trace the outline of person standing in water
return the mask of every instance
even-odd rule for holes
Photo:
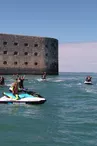
[[[0,79],[0,85],[4,85],[5,84],[5,80],[3,76],[1,76]]]

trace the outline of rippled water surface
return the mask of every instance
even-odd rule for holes
[[[33,90],[39,93],[47,99],[47,102],[41,105],[11,105],[13,104],[3,105],[5,104],[0,105],[0,145],[3,146],[22,146],[20,145],[27,146],[32,146],[32,144],[35,146],[97,146],[97,73],[86,74],[88,73],[60,73],[60,76],[47,76],[47,81],[41,81],[39,76],[35,76],[27,75],[24,83],[25,87]],[[10,86],[14,80],[11,76],[5,76],[6,86],[0,88],[0,96],[2,96],[2,92],[7,91]],[[91,75],[93,79],[93,85],[85,85],[84,80],[87,75]]]

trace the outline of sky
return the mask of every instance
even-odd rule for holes
[[[59,67],[60,72],[97,72],[97,42],[90,42],[86,43],[70,43],[60,44],[59,54],[59,58],[61,58],[61,61],[59,61]]]
[[[80,71],[84,71],[84,68],[87,72],[88,71],[88,67],[84,63],[85,60],[83,60],[83,66],[80,70],[78,67],[78,64],[77,59],[80,59],[76,56],[78,55],[82,61],[82,56],[86,51],[87,49],[91,50],[93,46],[89,47],[87,43],[88,43],[97,42],[97,0],[0,0],[0,33],[18,34],[36,36],[48,37],[52,37],[58,39],[59,43],[59,71]],[[92,59],[95,52],[97,55],[97,44],[95,49],[88,52],[93,54],[90,54]],[[87,45],[86,49],[83,45],[83,53],[82,52],[79,56],[79,52],[81,52],[81,44],[85,44],[86,43]],[[69,65],[71,61],[72,62],[71,64],[71,68],[72,69],[68,68],[68,63]],[[69,53],[73,54],[71,59],[69,57]],[[76,64],[77,64],[75,68],[72,68],[76,61]],[[75,49],[74,45],[79,44],[76,49]],[[67,61],[67,65],[62,63]],[[70,50],[70,52],[66,54],[67,51]],[[69,59],[67,59],[67,54]],[[70,60],[74,59],[75,61]],[[89,57],[88,60],[90,59]]]

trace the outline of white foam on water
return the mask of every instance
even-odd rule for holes
[[[53,80],[53,82],[62,82],[64,81],[60,79],[58,80]]]

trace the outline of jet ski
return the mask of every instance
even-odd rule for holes
[[[20,90],[20,92],[28,93],[28,94],[38,97],[43,98],[40,94],[35,92],[28,89],[27,89],[24,88]]]
[[[0,104],[3,104],[1,103],[6,104],[11,104],[9,103],[16,104],[18,103],[21,104],[19,103],[24,104],[41,104],[45,103],[46,99],[41,96],[40,97],[37,93],[36,96],[34,93],[33,95],[26,93],[28,92],[24,93],[19,93],[18,95],[19,99],[17,100],[15,95],[12,94],[14,93],[8,92],[3,92],[3,97],[0,98]]]
[[[87,76],[85,80],[84,84],[92,85],[92,80],[91,82],[92,77],[91,76]]]
[[[19,87],[19,93],[22,93],[20,92],[24,93],[23,92],[26,93],[27,93],[36,97],[36,96],[42,98],[43,98],[41,95],[33,91],[28,89],[22,88],[20,89]],[[12,87],[11,88],[10,86],[9,91],[12,92]]]
[[[90,81],[85,81],[84,84],[92,85],[92,82]]]

